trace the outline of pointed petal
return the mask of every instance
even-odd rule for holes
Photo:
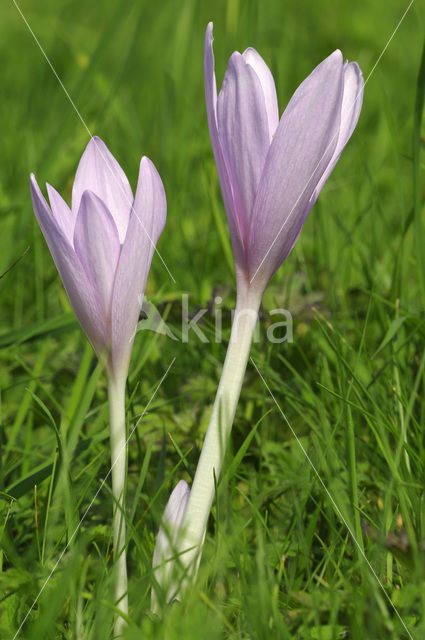
[[[33,173],[30,182],[32,200],[34,211],[59,273],[77,318],[83,330],[97,353],[101,353],[106,345],[106,332],[93,287],[87,277],[85,271],[71,245],[58,225],[47,204],[40,190]]]
[[[184,480],[180,480],[172,492],[168,501],[161,520],[161,526],[158,533],[153,558],[153,568],[157,567],[171,558],[173,554],[172,545],[172,540],[175,538],[179,528],[182,524],[190,494],[190,489],[188,485]],[[168,552],[169,557],[166,557]]]
[[[219,136],[224,153],[232,172],[232,186],[239,219],[245,235],[248,233],[251,213],[270,143],[269,127],[264,95],[259,77],[251,65],[246,63],[244,57],[236,51],[230,59],[221,90],[217,102],[217,117]]]
[[[110,324],[111,303],[114,280],[120,253],[120,243],[114,220],[102,200],[90,191],[85,191],[82,196],[75,227],[74,238],[75,251],[86,272],[88,278],[97,294],[106,325]]]
[[[176,486],[170,496],[161,520],[161,525],[159,529],[155,546],[153,558],[153,567],[156,579],[161,589],[165,592],[166,602],[170,602],[176,597],[181,580],[176,580],[173,585],[173,571],[178,560],[174,560],[177,552],[177,544],[178,538],[186,510],[190,494],[190,489],[187,483],[182,479]],[[154,589],[152,589],[152,601],[151,608],[154,613],[160,614],[161,608],[156,594]]]
[[[216,80],[214,67],[213,40],[213,24],[210,22],[207,27],[205,35],[204,54],[204,76],[206,105],[208,122],[211,141],[224,203],[228,220],[235,260],[237,264],[244,262],[243,235],[242,226],[237,214],[229,168],[226,163],[218,134],[217,123],[217,97]]]
[[[213,25],[211,21],[207,26],[204,45],[204,77],[206,104],[208,122],[211,134],[211,128],[216,135],[217,129],[217,116],[216,111],[217,99],[217,95],[214,57],[212,44],[213,42]],[[216,146],[217,142],[216,136],[214,134],[213,147]]]
[[[281,119],[269,151],[255,202],[251,223],[249,253],[250,277],[262,278],[264,286],[288,255],[304,223],[310,209],[309,201],[314,190],[330,161],[335,150],[340,123],[340,116],[343,88],[343,66],[341,52],[336,51],[323,61],[298,88],[289,103]]]
[[[315,189],[311,198],[312,206],[315,202],[320,192],[335,166],[344,148],[352,134],[358,121],[362,107],[364,84],[363,76],[358,64],[354,62],[350,63],[344,63],[344,85],[341,112],[341,119],[339,132],[336,146],[332,157],[325,171]]]
[[[131,213],[126,239],[122,248],[114,285],[112,301],[112,322],[113,366],[117,369],[123,369],[128,367],[134,336],[136,329],[147,278],[156,244],[163,229],[166,217],[166,200],[165,193],[161,179],[154,165],[147,157],[142,157],[137,188],[133,211]]]
[[[73,239],[76,216],[75,215],[60,195],[50,184],[46,183],[46,186],[52,212],[57,224],[64,234],[73,247]]]
[[[269,137],[271,142],[279,122],[279,117],[278,104],[275,83],[271,71],[263,59],[257,51],[251,47],[246,49],[242,55],[247,63],[253,68],[261,84],[265,102],[269,128]]]
[[[116,224],[121,245],[124,241],[131,209],[133,202],[133,194],[127,178],[124,172],[102,140],[95,136],[89,142],[81,158],[75,177],[72,194],[72,208],[75,215],[77,215],[83,193],[87,190],[91,191],[101,199],[109,210]]]

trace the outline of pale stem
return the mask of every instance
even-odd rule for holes
[[[112,476],[112,491],[114,499],[113,526],[113,548],[115,571],[115,602],[119,610],[124,614],[128,615],[127,577],[126,554],[125,493],[126,463],[126,432],[125,409],[125,379],[119,379],[109,376],[108,383],[108,391],[110,422],[110,432]],[[117,616],[114,627],[114,636],[119,638],[126,623],[122,616]]]
[[[223,463],[227,444],[230,434],[243,382],[254,331],[257,321],[261,295],[257,290],[242,296],[238,296],[227,353],[208,428],[198,464],[182,526],[182,538],[177,544],[182,553],[179,560],[190,576],[196,573],[199,562],[208,519],[215,492],[215,480],[218,481]]]

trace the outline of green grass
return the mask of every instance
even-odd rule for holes
[[[425,636],[425,317],[424,171],[421,135],[425,71],[419,76],[425,27],[424,5],[417,0],[367,83],[360,124],[312,213],[296,247],[266,291],[261,341],[253,346],[251,356],[292,427],[291,431],[253,365],[249,364],[233,430],[232,450],[209,525],[199,579],[180,605],[171,606],[161,622],[149,613],[152,556],[159,519],[173,485],[194,473],[225,354],[226,342],[203,344],[192,334],[188,345],[145,330],[136,336],[128,385],[128,424],[132,429],[171,362],[176,359],[130,439],[127,510],[130,617],[126,638],[231,639],[370,640],[409,638],[391,602],[416,640]],[[52,570],[56,568],[26,620],[20,639],[110,639],[113,619],[111,492],[106,481],[74,536],[74,531],[110,468],[105,378],[77,323],[31,209],[28,176],[33,170],[42,185],[47,180],[69,199],[74,173],[88,135],[11,1],[4,0],[0,10],[0,131],[0,274],[25,255],[0,281],[0,536],[0,638],[11,640]],[[176,282],[155,257],[146,292],[177,333],[181,324],[180,295],[189,292],[192,312],[221,292],[226,340],[235,292],[229,237],[208,134],[203,96],[202,51],[205,25],[214,20],[217,80],[220,84],[230,52],[252,45],[261,52],[275,75],[281,110],[298,84],[322,58],[338,47],[368,75],[408,4],[394,1],[366,2],[240,0],[84,3],[80,0],[22,0],[19,4],[92,133],[102,136],[135,185],[140,157],[148,154],[161,173],[168,197],[168,221],[158,248]],[[274,346],[265,339],[269,309],[284,306],[294,314],[294,343]],[[320,482],[298,443],[304,447],[328,491]],[[213,336],[213,317],[202,327]],[[360,551],[365,553],[384,590],[380,586]]]

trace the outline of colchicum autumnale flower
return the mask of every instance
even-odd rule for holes
[[[31,175],[31,192],[34,211],[78,320],[98,356],[114,376],[127,375],[133,341],[146,282],[156,243],[164,227],[166,215],[166,200],[161,178],[151,161],[146,157],[142,157],[135,199],[125,173],[101,139],[95,137],[90,140],[79,164],[72,189],[72,204],[70,208],[53,187],[47,184],[50,207],[46,202],[33,175]]]
[[[124,494],[126,466],[125,383],[144,290],[156,243],[164,227],[166,216],[166,200],[161,178],[151,161],[144,156],[141,161],[138,183],[135,197],[125,174],[102,140],[94,136],[89,142],[79,164],[72,189],[72,207],[68,206],[54,188],[47,184],[50,207],[43,196],[34,176],[31,174],[31,194],[34,211],[80,325],[105,368],[108,381],[112,472],[112,489],[116,504],[114,511],[114,556],[116,568],[115,598],[120,611],[125,614],[128,610],[125,541]],[[125,620],[118,616],[115,625],[115,633],[120,634]]]
[[[295,244],[308,215],[357,124],[361,109],[364,83],[359,66],[354,62],[344,62],[341,52],[337,50],[318,65],[296,90],[280,119],[274,82],[271,72],[259,54],[252,48],[231,55],[220,92],[217,96],[214,66],[212,24],[206,29],[204,55],[204,71],[207,112],[210,135],[230,231],[234,255],[237,289],[237,301],[230,341],[210,421],[181,528],[182,534],[179,541],[180,557],[187,573],[196,573],[209,514],[215,491],[215,480],[219,476],[241,389],[262,295],[270,279],[286,258]]]
[[[178,539],[181,534],[181,527],[184,517],[190,493],[189,485],[183,480],[180,480],[172,492],[170,496],[163,514],[156,541],[153,558],[153,568],[156,582],[160,585],[161,591],[167,593],[167,602],[172,601],[177,592],[173,595],[172,589],[174,582],[175,563],[172,559],[176,552]],[[151,608],[154,613],[160,614],[161,610],[161,603],[154,588],[152,590],[152,603]]]
[[[220,93],[217,95],[214,67],[212,23],[209,23],[205,38],[204,65],[206,104],[211,140],[230,230],[235,261],[238,288],[255,285],[263,289],[293,248],[303,225],[321,190],[336,164],[357,123],[361,111],[364,82],[360,68],[355,62],[344,62],[341,52],[337,50],[318,65],[296,90],[280,119],[275,86],[272,74],[261,56],[252,48],[246,49],[243,54],[235,51],[230,58]]]

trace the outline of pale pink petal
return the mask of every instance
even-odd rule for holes
[[[251,65],[247,63],[242,55],[235,52],[230,59],[217,102],[217,119],[220,142],[226,159],[231,169],[233,194],[238,215],[244,235],[244,244],[248,232],[251,213],[270,143],[268,120],[263,89],[258,76]]]
[[[267,115],[269,128],[269,138],[271,143],[279,122],[279,117],[278,104],[275,83],[271,71],[263,59],[257,51],[251,47],[246,49],[242,55],[247,63],[254,69],[260,81],[264,96]]]
[[[46,183],[47,190],[51,209],[54,217],[59,227],[66,236],[71,245],[73,245],[73,239],[76,216],[59,194],[50,184]]]
[[[93,347],[98,354],[102,353],[107,343],[106,330],[103,316],[98,303],[96,293],[79,259],[65,235],[58,225],[48,206],[46,201],[40,190],[33,173],[30,182],[32,202],[35,214],[51,253],[77,318],[82,328]]]
[[[207,114],[210,136],[225,207],[228,220],[235,260],[236,264],[244,264],[244,251],[243,238],[246,233],[246,228],[244,231],[243,223],[238,217],[232,186],[231,172],[229,165],[224,156],[218,133],[217,124],[217,97],[216,80],[214,66],[213,41],[213,24],[209,23],[207,27],[205,35],[204,54],[204,77]]]
[[[188,485],[184,480],[180,480],[172,492],[168,501],[161,520],[161,526],[158,533],[153,558],[153,568],[157,567],[171,559],[174,555],[172,547],[174,539],[174,544],[183,520],[190,494],[190,489]]]
[[[325,171],[315,189],[310,200],[314,204],[318,197],[323,186],[333,170],[344,148],[351,136],[355,128],[359,118],[362,106],[364,85],[363,75],[357,63],[354,62],[344,64],[344,86],[341,110],[341,121],[336,146],[332,157]]]
[[[110,324],[112,293],[117,266],[120,254],[120,243],[115,223],[108,209],[100,198],[90,191],[85,191],[82,196],[75,226],[74,239],[75,251],[84,267],[88,278],[97,294],[105,320]]]
[[[339,128],[343,90],[343,64],[341,52],[336,51],[321,63],[298,88],[289,103],[281,119],[269,151],[255,202],[251,223],[249,251],[250,278],[259,278],[265,285],[285,259],[292,247],[308,215],[310,198],[332,158],[336,145]]]
[[[131,209],[133,202],[133,194],[126,175],[105,144],[101,139],[95,136],[89,142],[81,158],[75,177],[72,193],[72,208],[75,216],[77,215],[83,193],[87,190],[91,191],[101,199],[109,210],[116,224],[121,245],[125,238]]]
[[[144,293],[147,278],[156,244],[165,224],[166,216],[166,197],[161,179],[152,162],[144,156],[141,161],[134,208],[131,214],[126,239],[122,248],[114,286],[112,304],[112,326],[113,362],[115,369],[128,367],[132,346]]]
[[[179,535],[181,535],[181,529],[190,495],[190,488],[185,481],[181,479],[172,492],[161,519],[161,525],[158,532],[153,557],[153,567],[156,580],[162,591],[162,595],[167,603],[172,602],[177,597],[182,577],[176,569],[179,565],[178,548]],[[154,588],[152,594],[152,611],[159,615],[161,611],[160,603]]]

